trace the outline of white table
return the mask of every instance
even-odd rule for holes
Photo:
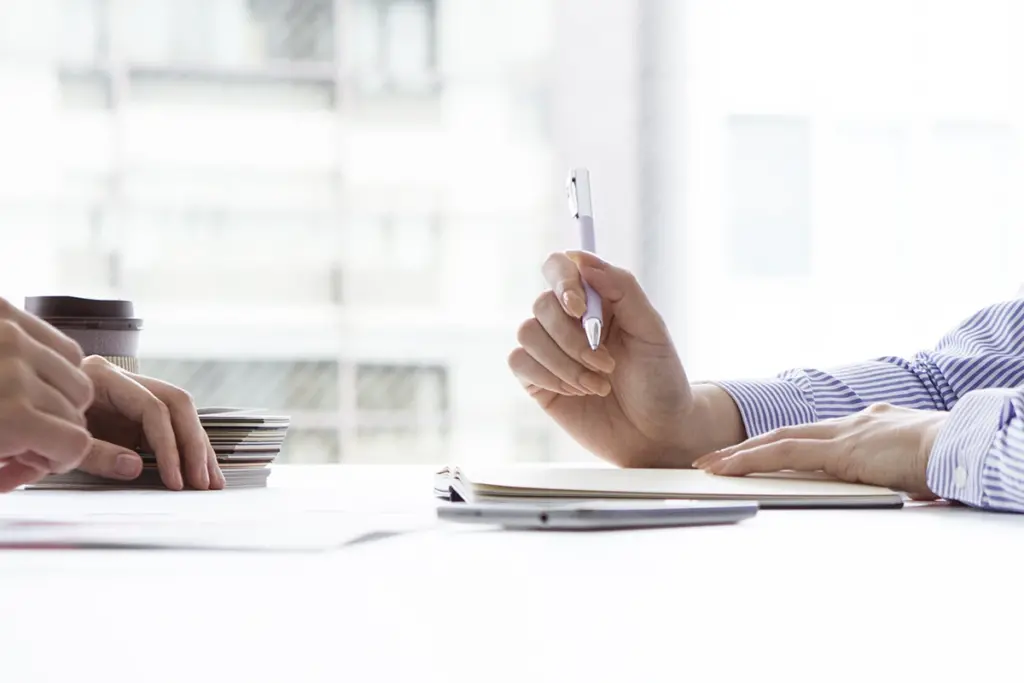
[[[13,551],[0,553],[0,680],[21,683],[40,681],[444,681],[478,679],[484,681],[734,681],[777,677],[781,680],[981,680],[991,673],[1012,681],[1024,678],[1021,619],[1024,614],[1024,517],[983,513],[961,508],[921,507],[893,511],[768,511],[737,526],[599,533],[514,532],[442,527],[320,554],[151,551]],[[163,494],[187,505],[222,505],[225,511],[300,499],[338,514],[370,515],[381,524],[432,518],[431,469],[394,467],[278,467],[263,498],[240,492]],[[0,499],[0,513],[37,510],[41,499],[21,491]]]

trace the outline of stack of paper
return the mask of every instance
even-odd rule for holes
[[[261,411],[238,409],[207,408],[200,410],[200,419],[216,454],[228,486],[265,486],[270,472],[270,465],[279,454],[285,440],[290,423],[290,417],[279,415],[271,415]],[[155,465],[155,457],[150,454],[143,454],[144,463]]]
[[[290,425],[290,417],[269,414],[261,410],[240,408],[218,408],[199,408],[200,421],[212,445],[229,488],[265,487],[270,473],[270,465],[280,453]],[[128,482],[106,479],[77,470],[64,474],[50,475],[30,488],[54,489],[165,488],[159,474],[155,455],[151,452],[139,451],[143,461],[143,472],[137,479]]]

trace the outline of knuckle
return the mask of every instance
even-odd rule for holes
[[[0,318],[0,348],[4,349],[8,355],[15,355],[23,349],[23,331],[19,325],[10,319]]]
[[[775,455],[784,458],[792,454],[795,450],[797,440],[792,438],[783,438],[773,444],[773,448]]]
[[[561,252],[553,251],[547,255],[542,265],[542,272],[549,272],[551,269],[559,267],[565,257]]]
[[[7,397],[0,405],[0,422],[7,428],[17,431],[19,426],[24,424],[25,420],[30,417],[34,410],[32,405],[26,397],[22,396]]]
[[[578,281],[579,270],[577,265],[570,256],[563,252],[556,251],[549,254],[545,260],[541,269],[545,279],[551,288],[561,291],[570,286],[575,285]]]
[[[67,446],[67,452],[57,468],[57,472],[67,472],[75,468],[85,460],[91,450],[92,440],[89,432],[81,428],[76,428],[72,433],[68,435]]]
[[[534,317],[521,323],[517,331],[517,341],[524,346],[530,343],[535,337],[539,323]]]
[[[82,359],[81,364],[84,369],[100,369],[105,370],[111,368],[111,363],[101,356],[97,355],[91,355]]]
[[[67,357],[70,362],[76,366],[81,366],[84,360],[84,353],[79,343],[69,337],[64,336],[63,339]]]
[[[773,430],[771,434],[774,440],[788,440],[793,439],[796,435],[796,428],[789,426],[782,427],[779,427]]]
[[[15,316],[17,308],[10,301],[5,298],[0,297],[0,319],[8,319]]]
[[[110,363],[100,356],[88,356],[82,362],[80,367],[87,389],[87,401],[90,405],[95,398],[98,387],[101,387],[108,382],[110,377],[119,371]]]
[[[82,373],[80,375],[83,379],[83,395],[81,399],[81,406],[84,407],[91,405],[96,397],[96,387],[91,377],[87,373]]]
[[[90,433],[85,428],[76,428],[73,435],[69,440],[70,446],[77,455],[79,461],[85,458],[91,448],[92,440]]]
[[[626,269],[620,269],[620,276],[624,284],[631,289],[639,289],[640,285],[639,280],[633,271]]]
[[[0,368],[0,380],[2,380],[4,392],[10,395],[21,396],[26,394],[31,385],[34,373],[25,361],[16,357],[5,359]]]
[[[28,363],[20,359],[17,362],[13,363],[12,378],[15,383],[16,387],[23,391],[28,392],[34,382],[37,381],[35,373]]]
[[[869,405],[867,409],[864,412],[869,415],[877,415],[889,412],[893,409],[893,405],[885,402],[880,402]]]
[[[553,307],[557,307],[558,305],[553,291],[545,291],[534,300],[532,310],[534,317],[541,317],[549,313]]]
[[[149,402],[149,409],[152,413],[154,418],[164,422],[169,421],[171,416],[171,413],[168,405],[153,395]]]
[[[190,392],[183,388],[175,386],[171,386],[168,390],[168,396],[167,401],[174,406],[189,409],[195,408],[194,398]]]
[[[563,251],[556,250],[548,253],[543,263],[542,271],[546,273],[553,273],[566,274],[571,271],[578,269],[570,255]]]
[[[29,450],[28,435],[26,427],[34,415],[34,409],[30,402],[24,397],[8,397],[0,403],[0,431],[3,435],[3,441],[5,445],[11,447],[15,450]]]
[[[518,372],[522,366],[526,353],[524,349],[520,348],[516,348],[510,352],[507,358],[507,366],[514,372]]]

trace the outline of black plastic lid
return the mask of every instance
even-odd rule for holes
[[[25,311],[45,320],[66,319],[103,319],[134,320],[134,307],[132,301],[120,300],[103,300],[66,296],[34,296],[25,298]]]

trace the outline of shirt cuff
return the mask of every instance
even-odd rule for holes
[[[985,506],[985,493],[983,485],[983,475],[988,453],[1001,425],[1003,413],[1008,403],[1008,395],[1005,389],[988,389],[972,391],[959,400],[950,412],[946,422],[938,433],[929,458],[926,475],[928,487],[937,496],[977,507]]]
[[[748,439],[780,427],[809,423],[816,421],[816,414],[812,403],[808,401],[803,391],[792,382],[775,379],[751,381],[717,381],[713,383],[727,392],[736,404],[741,415]]]

